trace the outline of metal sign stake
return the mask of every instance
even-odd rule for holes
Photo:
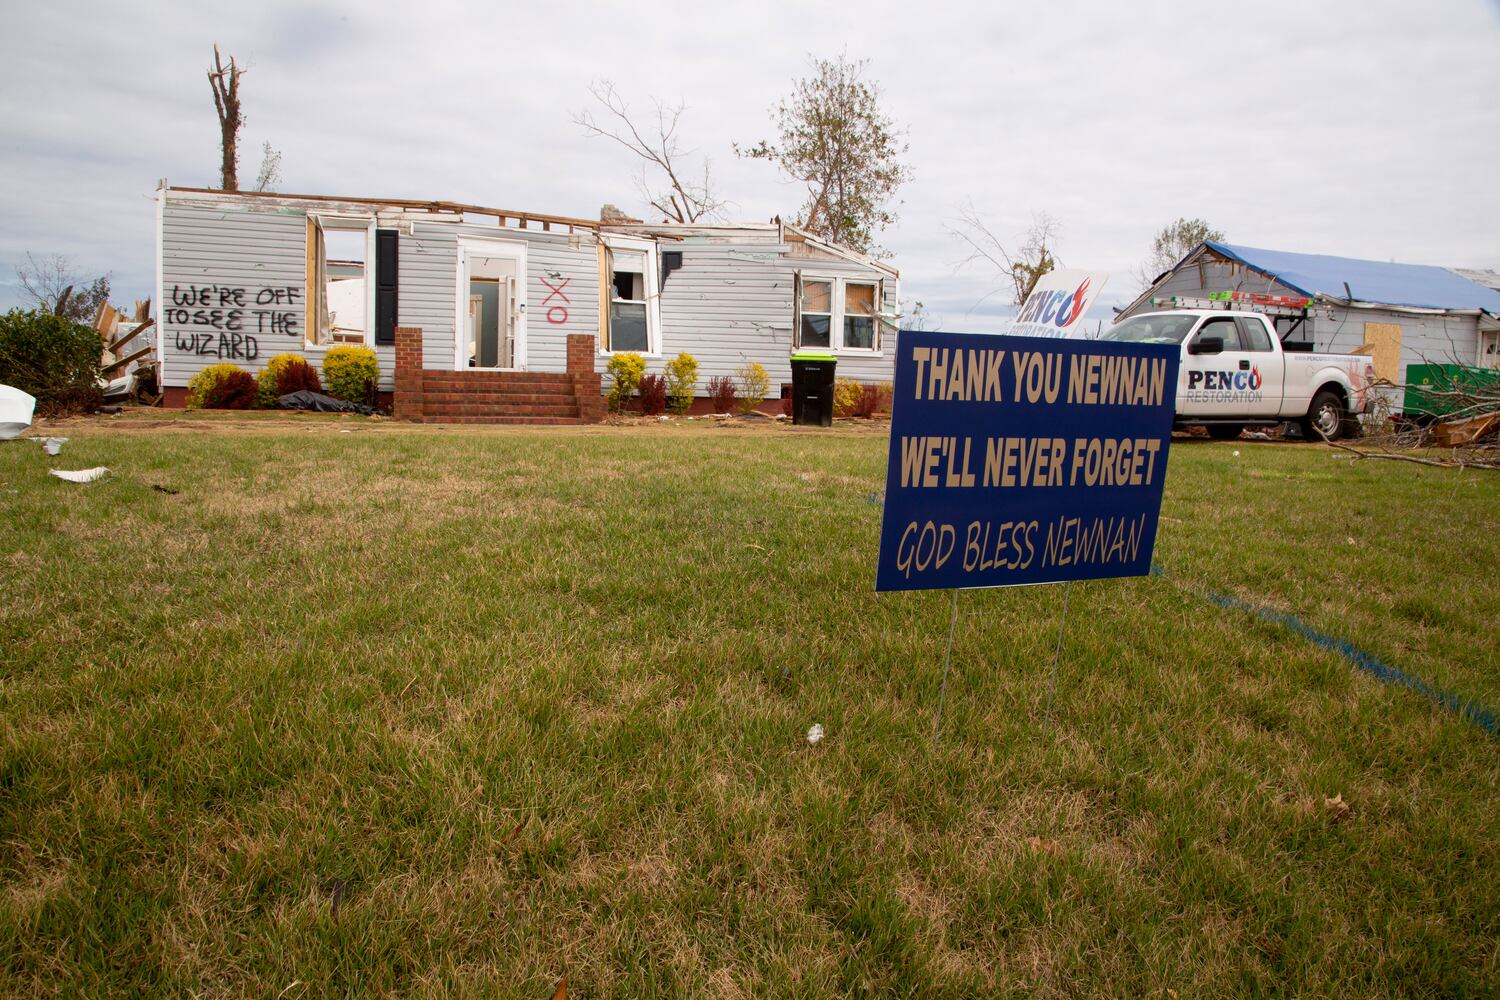
[[[1059,626],[1059,630],[1046,700],[1045,721],[1050,721],[1051,708],[1055,691],[1059,660],[1066,626],[1069,599],[1072,580],[1065,583],[1064,602]]]
[[[950,629],[940,691],[940,695],[934,727],[933,741],[934,749],[936,748],[941,727],[948,675],[957,616],[957,604],[959,589],[953,589],[952,610],[950,621]]]

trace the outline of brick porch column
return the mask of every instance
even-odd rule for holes
[[[395,330],[395,363],[393,416],[397,419],[419,421],[423,415],[423,375],[422,328],[398,326]]]
[[[567,373],[572,377],[574,393],[580,416],[587,423],[603,422],[606,408],[602,392],[602,380],[595,370],[595,350],[596,336],[588,334],[567,334],[566,341]]]

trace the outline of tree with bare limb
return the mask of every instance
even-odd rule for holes
[[[864,252],[881,253],[874,240],[879,231],[895,222],[896,216],[890,204],[901,184],[910,179],[910,169],[900,161],[909,148],[895,122],[882,108],[879,86],[864,79],[867,60],[850,61],[842,55],[834,60],[812,60],[813,74],[795,84],[793,94],[774,109],[780,140],[737,149],[738,155],[775,162],[787,175],[805,185],[808,197],[795,223],[821,238]]]
[[[688,163],[693,154],[681,146],[678,130],[686,105],[681,102],[672,105],[653,97],[654,114],[641,119],[633,118],[626,102],[609,81],[600,79],[590,85],[590,92],[602,110],[602,121],[586,108],[574,116],[574,122],[591,135],[611,139],[644,161],[638,183],[641,197],[668,222],[688,223],[715,218],[726,204],[714,195],[709,159],[703,158],[700,180],[697,169]],[[662,175],[665,185],[648,183],[652,170]]]
[[[281,166],[282,154],[268,142],[263,142],[262,161],[257,177],[255,192],[274,192],[281,181]]]
[[[1059,222],[1045,211],[1035,215],[1031,226],[1016,238],[1021,243],[1013,250],[998,237],[970,202],[960,209],[958,224],[948,226],[949,233],[965,245],[969,254],[959,263],[960,267],[973,263],[992,266],[1003,282],[1001,287],[1011,292],[1013,304],[1020,305],[1025,302],[1041,277],[1061,266],[1055,254],[1061,228]]]
[[[244,71],[231,55],[228,67],[224,67],[217,44],[214,48],[214,64],[207,74],[213,93],[221,129],[222,175],[221,186],[224,191],[237,191],[237,145],[238,133],[244,122],[240,107],[239,84]]]
[[[23,291],[40,311],[57,315],[76,323],[92,323],[100,305],[108,301],[110,293],[110,278],[108,274],[100,276],[85,285],[66,255],[49,255],[38,258],[28,251],[25,263],[16,268],[17,277]]]
[[[1156,278],[1170,269],[1201,243],[1207,241],[1224,241],[1225,235],[1200,218],[1180,218],[1164,228],[1155,236],[1147,259],[1137,268],[1136,277],[1142,290],[1154,284]]]

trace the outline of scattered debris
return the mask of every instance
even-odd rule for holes
[[[174,488],[167,487],[159,484],[152,484],[151,488],[155,491],[168,495],[178,495],[180,491]]]
[[[103,478],[109,474],[110,470],[102,466],[88,469],[72,471],[68,470],[50,470],[51,475],[67,481],[81,484],[93,482]]]
[[[866,496],[866,502],[869,504],[878,506],[883,504],[883,492],[872,492]]]
[[[59,455],[63,444],[70,440],[65,437],[49,437],[43,438],[39,437],[33,439],[38,441],[42,446],[45,453],[50,456],[54,456]]]
[[[36,400],[30,394],[10,386],[0,385],[0,440],[12,439],[20,436],[32,424]]]
[[[100,384],[106,401],[132,399],[149,404],[157,403],[154,337],[140,337],[156,325],[150,314],[151,300],[136,300],[133,319],[126,319],[123,313],[107,302],[101,303],[95,317],[94,325],[101,339]],[[105,408],[101,412],[119,412]]]
[[[552,1000],[567,1000],[568,995],[567,984],[567,977],[564,975],[558,984],[553,996]]]
[[[1478,441],[1500,426],[1500,411],[1466,418],[1450,420],[1435,424],[1432,428],[1433,441],[1440,447],[1450,448],[1468,445]]]
[[[342,400],[320,393],[309,390],[301,390],[278,397],[277,408],[285,410],[308,410],[320,412],[342,412],[357,413],[368,416],[375,412],[372,407]]]
[[[1233,458],[1234,457],[1239,457],[1240,455],[1240,451],[1235,449],[1232,453]]]
[[[660,415],[658,418],[659,422],[664,423],[669,422],[669,417],[666,415]]]
[[[1351,813],[1351,807],[1343,800],[1341,792],[1332,798],[1325,798],[1324,806],[1332,822],[1337,823],[1347,818]]]
[[[1250,440],[1265,441],[1272,440],[1271,436],[1264,432],[1251,430],[1243,433],[1243,437]]]
[[[809,745],[815,745],[821,741],[825,735],[825,728],[820,724],[814,724],[807,732],[806,738]]]

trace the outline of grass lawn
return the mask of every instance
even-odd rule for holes
[[[872,594],[886,443],[882,433],[681,427],[458,431],[336,419],[164,420],[77,421],[58,460],[30,442],[0,443],[0,987],[4,995],[372,996],[386,994],[546,997],[564,975],[572,996],[1483,996],[1500,989],[1500,739],[1410,689],[1384,683],[1284,627],[1204,598],[1210,592],[1289,613],[1442,690],[1500,709],[1500,475],[1351,461],[1322,447],[1184,442],[1173,447],[1157,555],[1165,576],[1075,585],[1052,719],[1041,709],[1064,591],[1056,587],[962,593],[942,740],[931,742],[951,597]],[[115,474],[87,487],[57,481],[45,470],[105,465]],[[803,736],[816,721],[829,735],[813,748]]]

